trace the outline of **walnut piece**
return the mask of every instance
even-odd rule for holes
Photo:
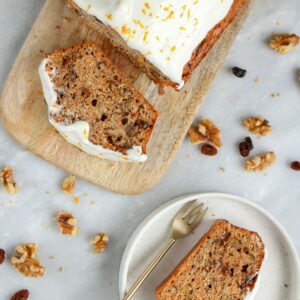
[[[188,132],[188,133],[190,140],[193,144],[197,144],[202,143],[206,141],[206,138],[194,127],[190,127],[189,131]]]
[[[193,126],[189,129],[188,134],[192,143],[195,144],[203,143],[207,143],[207,142],[211,143],[217,147],[221,147],[222,146],[221,137],[221,131],[212,121],[208,119],[204,119],[199,122],[198,126],[198,130],[194,127]]]
[[[14,194],[18,192],[18,188],[16,183],[14,182],[13,177],[13,171],[11,167],[9,166],[5,166],[0,173],[0,180],[3,185],[8,193],[10,194]]]
[[[300,40],[299,36],[298,36],[295,34],[279,34],[281,35],[276,35],[271,38],[269,42],[269,45],[271,49],[280,53],[281,54],[286,54],[290,52],[299,44]]]
[[[221,133],[220,129],[216,126],[212,120],[206,119],[204,119],[199,122],[198,127],[199,132],[207,139],[205,140],[213,144],[218,148],[222,146],[221,137]]]
[[[109,239],[108,235],[104,233],[98,233],[92,238],[91,243],[92,244],[94,245],[93,249],[93,253],[101,253],[106,249]]]
[[[273,126],[269,125],[269,121],[264,118],[260,116],[257,117],[252,117],[245,119],[243,123],[244,125],[250,132],[259,136],[267,136],[271,131]]]
[[[73,215],[65,211],[61,211],[56,218],[56,219],[60,232],[65,235],[76,235],[78,230],[76,224],[77,226],[77,221],[73,216]]]
[[[251,171],[257,172],[266,170],[266,169],[274,163],[276,159],[276,155],[275,153],[271,151],[272,152],[268,152],[260,156],[255,156],[251,159],[245,162],[244,168],[245,170],[250,172]]]
[[[72,194],[74,191],[75,187],[76,177],[74,176],[69,176],[63,180],[62,185],[62,189],[65,194]]]
[[[29,277],[41,277],[45,274],[45,270],[43,266],[41,266],[39,259],[36,258],[37,246],[34,244],[21,244],[16,247],[15,252],[16,250],[16,255],[12,257],[11,262],[11,263],[14,267],[16,269],[24,276]]]

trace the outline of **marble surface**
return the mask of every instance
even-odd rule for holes
[[[198,148],[185,141],[180,149],[167,173],[157,186],[145,194],[136,196],[122,196],[105,191],[86,182],[78,181],[75,195],[80,197],[79,205],[74,204],[71,197],[64,195],[59,188],[61,180],[66,176],[65,172],[33,155],[19,146],[1,127],[0,132],[0,165],[13,165],[16,180],[20,187],[20,193],[15,196],[10,196],[0,189],[0,247],[5,249],[10,258],[17,243],[34,242],[39,246],[38,254],[46,268],[46,276],[42,279],[25,279],[11,268],[8,259],[0,268],[0,300],[8,299],[13,292],[22,288],[30,288],[32,300],[79,300],[92,299],[114,300],[118,299],[118,275],[120,260],[128,239],[136,227],[154,208],[176,196],[192,192],[211,191],[232,193],[243,196],[261,205],[277,218],[285,228],[294,242],[298,253],[300,252],[300,174],[290,170],[289,163],[294,160],[300,160],[300,83],[296,80],[300,67],[300,47],[286,56],[281,56],[269,49],[265,42],[273,32],[294,32],[300,34],[300,21],[299,16],[300,4],[299,0],[262,0],[257,2],[256,7],[237,38],[228,58],[217,78],[205,102],[197,116],[213,119],[222,129],[224,145],[216,157],[207,157],[200,154]],[[18,52],[44,2],[40,0],[0,1],[0,85],[1,89]],[[248,134],[241,125],[242,118],[255,114],[263,115],[270,121],[274,128],[273,132],[267,137],[259,139],[253,138],[255,148],[252,154],[257,154],[263,151],[274,150],[278,157],[277,163],[264,174],[248,174],[242,168],[243,160],[237,150],[238,142]],[[53,217],[61,208],[71,211],[78,220],[80,229],[79,236],[72,238],[64,237],[58,233]],[[106,231],[111,239],[108,249],[103,255],[95,256],[90,251],[89,238],[98,231]],[[235,65],[245,68],[249,71],[244,79],[239,79],[231,74],[230,69]],[[275,92],[281,93],[277,98],[270,95]],[[220,172],[220,167],[224,168],[224,172]]]

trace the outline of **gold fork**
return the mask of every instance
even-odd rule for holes
[[[123,300],[127,300],[131,299],[134,294],[160,261],[175,242],[177,240],[185,236],[194,231],[194,230],[200,223],[207,212],[208,208],[203,209],[203,203],[197,203],[197,199],[189,202],[178,212],[173,221],[169,238],[157,255],[135,282],[124,297]]]

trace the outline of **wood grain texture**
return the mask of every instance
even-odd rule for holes
[[[0,117],[5,128],[22,146],[37,155],[75,175],[114,192],[125,194],[136,194],[144,192],[153,187],[166,172],[178,148],[181,144],[198,109],[209,89],[214,78],[225,59],[233,41],[236,35],[251,9],[254,0],[248,0],[246,5],[235,20],[227,29],[219,41],[195,71],[192,77],[181,91],[177,92],[170,88],[165,88],[165,95],[158,95],[158,87],[153,84],[145,74],[141,74],[126,58],[115,52],[105,40],[102,35],[83,25],[78,18],[74,16],[63,0],[48,0],[45,4],[22,48],[11,71],[5,84],[0,103]],[[109,161],[90,156],[65,141],[48,122],[47,106],[43,99],[42,89],[38,73],[38,66],[46,53],[50,53],[59,48],[73,45],[84,40],[92,40],[101,44],[103,48],[113,61],[119,65],[132,80],[134,84],[156,108],[160,114],[151,139],[148,145],[148,160],[141,164]]]

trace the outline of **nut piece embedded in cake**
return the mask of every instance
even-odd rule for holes
[[[104,252],[107,246],[109,239],[108,235],[104,233],[98,233],[92,238],[91,243],[94,247],[93,248],[93,253],[100,253]]]
[[[259,136],[266,136],[271,132],[272,128],[272,127],[269,123],[269,121],[264,118],[260,116],[256,117],[252,117],[248,118],[243,121],[244,127],[248,129],[250,132]]]
[[[251,159],[246,162],[244,166],[244,169],[247,171],[252,171],[256,172],[263,171],[265,170],[275,162],[276,158],[276,156],[274,152],[268,152],[260,156],[255,156]]]
[[[37,247],[35,244],[29,243],[31,244],[22,244],[17,246],[15,250],[16,251],[16,255],[12,257],[11,262],[14,268],[18,270],[23,276],[30,277],[41,277],[45,274],[45,270],[43,266],[42,267],[38,258],[36,258]]]
[[[18,188],[16,183],[14,182],[13,175],[13,171],[11,167],[9,166],[5,166],[0,173],[0,180],[3,185],[8,193],[10,194],[14,194],[18,192]]]
[[[62,189],[65,194],[72,194],[74,191],[75,187],[76,177],[74,176],[69,176],[63,180],[62,185]]]
[[[269,42],[269,45],[271,49],[280,53],[281,54],[286,54],[290,52],[299,44],[300,40],[299,36],[298,36],[295,34],[282,34],[280,35],[276,35],[271,38]]]
[[[56,219],[60,232],[65,235],[76,235],[78,230],[76,224],[77,226],[77,221],[73,216],[73,215],[65,211],[61,211],[56,218]]]

